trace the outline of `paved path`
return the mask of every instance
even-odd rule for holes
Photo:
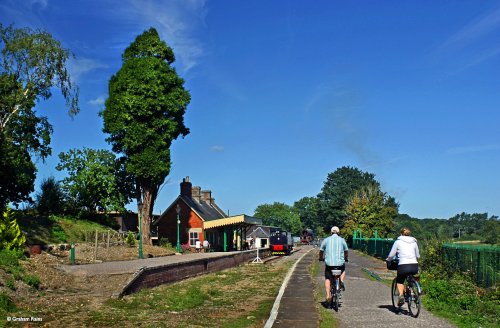
[[[456,327],[446,321],[431,314],[423,308],[418,318],[414,318],[409,315],[407,310],[400,314],[396,314],[393,309],[390,294],[390,286],[378,281],[367,278],[367,273],[362,270],[369,267],[371,271],[385,271],[385,262],[350,250],[349,255],[350,262],[346,264],[347,277],[345,282],[346,290],[343,295],[341,306],[338,312],[331,310],[333,316],[337,318],[340,328],[347,327],[403,327],[407,328],[420,327],[432,328],[437,327]],[[316,277],[319,287],[323,286],[322,294],[324,294],[324,266],[322,265],[320,271],[320,275]],[[408,309],[405,303],[405,309]]]
[[[133,274],[143,267],[149,267],[160,266],[168,264],[189,262],[194,260],[225,256],[241,252],[211,252],[207,253],[196,253],[180,255],[176,255],[152,258],[123,261],[116,261],[91,264],[77,265],[60,265],[59,268],[65,272],[80,276],[104,275],[123,274]]]
[[[277,310],[275,321],[268,320],[265,327],[271,327],[275,328],[284,327],[318,328],[319,316],[316,310],[316,305],[314,301],[314,282],[310,274],[309,269],[313,261],[317,259],[316,251],[312,251],[312,247],[307,246],[302,248],[291,256],[298,256],[298,261],[288,281],[285,281],[282,287],[284,289],[280,300],[282,290],[278,296],[279,307],[271,312],[271,317],[273,317],[273,312]]]

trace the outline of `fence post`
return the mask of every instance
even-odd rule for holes
[[[110,232],[108,229],[107,234],[107,248],[111,247],[110,246]]]
[[[98,230],[96,230],[95,233],[95,240],[94,257],[94,261],[95,263],[97,259],[97,255],[98,241]]]
[[[480,257],[481,253],[479,249],[477,251],[477,256],[476,273],[476,282],[479,287],[481,279],[481,273],[480,275],[481,270],[480,265]]]
[[[71,242],[71,253],[70,251],[71,257],[71,264],[74,265],[75,263],[75,243],[73,242]]]

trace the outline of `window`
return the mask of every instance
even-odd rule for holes
[[[199,238],[199,234],[196,230],[196,232],[189,232],[189,242],[190,246],[195,247],[196,245],[196,240],[200,239]]]

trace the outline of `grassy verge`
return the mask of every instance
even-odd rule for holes
[[[500,292],[498,288],[482,289],[475,286],[467,277],[456,275],[450,279],[436,279],[431,277],[427,274],[422,274],[421,279],[425,294],[423,298],[423,303],[426,309],[440,316],[448,319],[459,327],[475,327],[488,328],[499,327],[500,299]]]
[[[71,302],[54,301],[42,308],[33,306],[31,312],[20,309],[9,315],[16,316],[31,316],[43,318],[44,324],[49,327],[60,327],[70,322],[75,326],[104,327],[225,327],[231,328],[262,327],[268,317],[274,301],[285,275],[290,267],[291,262],[277,262],[266,265],[247,265],[193,278],[173,284],[160,286],[152,289],[148,289],[121,299],[102,299],[98,301],[91,296],[72,297]]]
[[[324,286],[317,283],[316,277],[319,275],[320,265],[318,261],[314,261],[310,269],[310,273],[313,280],[315,282],[314,297],[316,305],[325,300]],[[317,307],[319,312],[320,320],[320,328],[334,328],[338,326],[336,321],[332,314],[331,310],[324,307],[320,305]]]

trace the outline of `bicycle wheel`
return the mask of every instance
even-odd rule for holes
[[[392,304],[394,308],[398,308],[399,294],[397,287],[397,283],[395,278],[392,283],[391,292],[391,294]]]
[[[409,286],[410,294],[409,296],[408,294],[408,306],[410,314],[414,317],[418,317],[421,308],[420,289],[418,282],[414,281],[410,287]]]
[[[328,303],[329,308],[334,308],[335,300],[336,296],[335,285],[333,281],[332,286],[330,290],[331,299],[329,305]]]
[[[339,306],[339,294],[335,293],[333,297],[332,298],[332,306],[335,311],[338,312]]]

